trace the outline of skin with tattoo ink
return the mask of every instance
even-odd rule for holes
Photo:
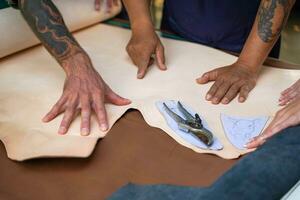
[[[47,49],[63,68],[66,74],[66,78],[62,96],[47,115],[43,119],[44,122],[48,122],[56,118],[59,114],[64,113],[63,119],[59,129],[59,134],[63,134],[67,133],[71,123],[76,116],[76,113],[81,113],[81,135],[89,135],[90,131],[90,120],[93,110],[97,117],[100,129],[105,132],[108,128],[107,117],[105,107],[105,103],[110,103],[121,106],[130,104],[130,100],[122,98],[112,91],[102,78],[99,73],[95,70],[89,57],[72,35],[67,28],[60,13],[51,0],[19,0],[19,7],[23,16],[33,31]]]
[[[250,92],[255,86],[263,63],[269,53],[277,40],[288,18],[291,9],[295,1],[293,0],[262,0],[254,25],[239,58],[238,58],[237,62],[229,66],[215,69],[202,75],[202,77],[196,80],[199,84],[205,84],[211,81],[214,81],[214,83],[206,95],[206,99],[214,104],[222,103],[227,104],[239,94],[238,102],[243,102],[246,100]]]
[[[237,96],[239,102],[244,102],[247,98],[251,90],[255,87],[262,65],[276,42],[287,19],[295,0],[262,0],[261,5],[258,12],[250,34],[238,59],[236,62],[228,66],[215,68],[214,70],[205,73],[195,81],[200,84],[206,84],[210,82],[214,82],[212,86],[206,94],[206,100],[210,101],[214,104],[222,103],[227,104]],[[156,54],[157,66],[162,70],[166,69],[164,62],[165,58],[163,52],[162,44],[157,36],[152,25],[149,5],[150,7],[150,0],[123,0],[130,18],[132,31],[132,35],[126,50],[133,49],[127,52],[136,66],[137,65],[142,75],[137,78],[143,78],[150,63],[152,54]]]
[[[268,0],[266,1],[262,1],[262,2],[259,9],[258,20],[258,32],[261,39],[265,42],[271,42],[279,36],[288,18],[289,14],[290,11],[295,1],[293,0]],[[274,23],[275,17],[279,18],[280,22],[276,24]],[[281,16],[276,16],[276,12],[281,12]]]

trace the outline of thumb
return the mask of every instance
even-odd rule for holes
[[[217,78],[219,73],[219,69],[214,69],[214,70],[204,73],[200,78],[196,79],[197,83],[201,84],[205,84],[211,81],[217,80],[215,79]]]
[[[157,65],[160,68],[158,69],[164,70],[168,69],[167,68],[165,64],[165,59],[164,48],[161,43],[159,43],[156,49],[155,53]]]
[[[132,102],[128,99],[124,98],[120,96],[114,92],[109,88],[107,91],[106,98],[106,102],[116,105],[121,106],[127,105],[131,103]]]

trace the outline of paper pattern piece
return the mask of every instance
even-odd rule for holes
[[[256,87],[251,92],[246,102],[241,104],[235,98],[229,105],[214,105],[203,98],[212,84],[198,85],[194,80],[204,73],[217,67],[230,65],[236,61],[236,57],[227,54],[218,50],[201,45],[188,42],[166,39],[162,39],[166,52],[168,70],[163,72],[152,66],[143,80],[136,79],[136,68],[129,59],[125,49],[131,35],[130,30],[100,24],[76,33],[76,38],[90,56],[94,66],[109,86],[117,93],[131,100],[132,104],[121,107],[106,104],[110,128],[128,109],[138,109],[148,124],[161,129],[180,144],[196,152],[214,154],[226,159],[236,158],[248,152],[236,148],[231,144],[224,133],[220,117],[221,112],[236,116],[273,116],[279,108],[277,100],[281,91],[289,86],[300,77],[300,71],[269,68],[263,68]],[[62,114],[50,123],[42,123],[41,119],[57,101],[62,93],[65,75],[62,69],[43,47],[39,46],[14,55],[0,61],[0,139],[4,144],[9,158],[20,161],[40,157],[87,157],[92,153],[98,139],[110,133],[99,131],[96,119],[92,116],[90,136],[83,138],[80,134],[80,117],[76,118],[65,136],[58,135],[57,131],[62,118]],[[224,149],[218,151],[202,149],[188,143],[180,137],[169,127],[164,118],[154,104],[164,99],[177,99],[185,103],[203,116],[212,131],[222,144]]]
[[[230,116],[222,113],[221,115],[221,119],[225,133],[230,142],[237,148],[242,150],[243,149],[247,149],[243,146],[246,144],[253,138],[257,136],[261,133],[267,122],[269,118],[267,117],[244,117]]]
[[[177,102],[179,101],[170,100],[168,101],[159,101],[155,103],[157,107],[161,113],[164,117],[167,123],[174,132],[185,141],[190,144],[194,146],[203,149],[220,150],[224,147],[216,137],[214,134],[214,140],[213,144],[209,147],[206,145],[198,138],[194,135],[190,133],[185,132],[179,129],[177,124],[174,119],[171,118],[168,114],[164,108],[163,103],[164,103],[174,112],[183,118],[185,118],[184,117],[177,107]],[[198,113],[202,121],[204,127],[208,130],[212,132],[212,131],[209,126],[205,119],[202,117],[200,113]],[[191,108],[185,104],[181,102],[183,106],[187,111],[193,115],[194,115],[198,112],[196,112]]]

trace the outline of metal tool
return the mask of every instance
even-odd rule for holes
[[[177,105],[178,109],[183,115],[186,118],[184,119],[180,116],[174,112],[164,103],[163,104],[165,109],[170,117],[175,120],[178,125],[179,129],[185,132],[194,134],[196,136],[204,143],[208,146],[211,146],[213,142],[213,135],[210,131],[203,127],[202,121],[200,117],[196,112],[195,116],[194,116],[187,111],[182,105],[179,101],[178,101]]]

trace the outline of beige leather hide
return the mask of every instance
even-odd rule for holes
[[[23,18],[19,10],[11,8],[8,8],[0,10],[0,58],[38,44],[40,43],[31,30]],[[94,6],[94,0],[53,0],[62,14],[64,18],[65,22],[71,31],[75,31],[91,25],[108,19],[114,16],[120,12],[121,8],[121,4],[119,2],[118,6],[113,6],[109,12],[103,8],[99,11],[95,11]]]
[[[163,72],[154,67],[150,69],[146,77],[142,80],[136,79],[136,68],[131,62],[125,50],[125,46],[130,37],[130,31],[123,29],[101,24],[89,28],[75,34],[76,37],[90,55],[95,67],[100,73],[111,88],[121,95],[132,100],[132,105],[121,107],[106,105],[110,126],[114,124],[128,108],[134,108],[140,111],[149,125],[160,128],[179,143],[199,153],[208,153],[215,154],[226,159],[234,159],[247,152],[235,149],[227,140],[220,121],[220,113],[225,113],[230,115],[251,116],[273,116],[278,109],[277,102],[280,92],[299,78],[300,72],[298,71],[277,69],[265,67],[262,72],[256,87],[250,95],[248,100],[244,104],[238,103],[236,99],[228,105],[213,105],[203,99],[211,84],[200,86],[195,83],[195,79],[205,72],[214,68],[231,64],[235,61],[235,57],[214,49],[200,45],[191,43],[166,39],[162,39],[166,49],[168,71]],[[58,99],[61,94],[65,76],[63,71],[53,58],[49,55],[43,47],[39,46],[2,60],[0,66],[0,139],[4,142],[9,158],[20,161],[40,157],[88,157],[92,152],[98,139],[110,133],[100,132],[94,117],[92,121],[92,134],[87,137],[80,136],[80,117],[74,121],[67,135],[63,136],[58,135],[57,132],[62,116],[47,124],[41,122],[41,119]],[[191,107],[205,118],[216,135],[224,145],[224,149],[220,151],[202,150],[188,144],[175,134],[167,125],[163,117],[154,105],[157,100],[180,100]]]

